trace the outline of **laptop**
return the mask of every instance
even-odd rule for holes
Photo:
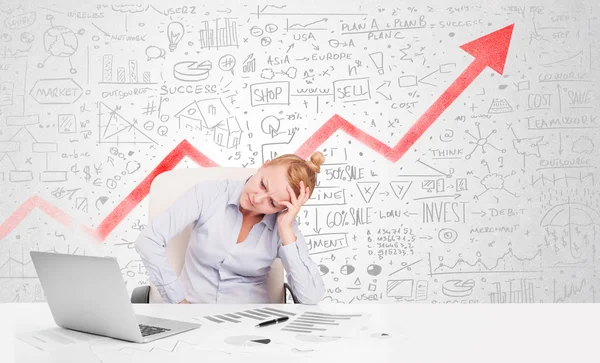
[[[201,327],[197,324],[135,314],[117,261],[111,257],[98,257],[31,251],[30,255],[55,322],[59,327],[138,343],[145,343]]]

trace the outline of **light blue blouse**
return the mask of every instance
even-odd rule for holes
[[[247,181],[234,180],[204,181],[195,185],[164,212],[153,219],[137,238],[135,246],[146,268],[150,280],[157,289],[164,302],[177,303],[185,298],[191,303],[270,303],[266,281],[269,270],[276,257],[280,258],[286,271],[289,285],[300,302],[306,304],[316,304],[324,297],[324,284],[318,268],[310,258],[306,242],[295,219],[291,227],[298,240],[283,247],[277,226],[277,214],[266,214],[261,222],[254,225],[243,242],[237,243],[243,217],[239,209],[239,201],[243,187]],[[179,278],[169,264],[166,253],[167,242],[193,223],[182,272]]]

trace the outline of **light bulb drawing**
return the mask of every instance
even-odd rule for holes
[[[184,31],[184,27],[182,23],[178,22],[171,22],[167,28],[167,34],[169,42],[169,48],[172,53],[176,49],[179,42],[183,37]]]

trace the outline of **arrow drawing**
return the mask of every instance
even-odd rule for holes
[[[462,73],[437,99],[416,122],[393,148],[364,132],[355,126],[336,115],[315,132],[299,149],[296,154],[301,157],[306,158],[338,130],[343,131],[393,162],[398,161],[409,148],[413,146],[420,137],[429,127],[456,99],[486,67],[490,67],[499,74],[503,73],[514,25],[513,24],[484,36],[461,46],[463,50],[472,55],[475,59]]]
[[[311,136],[294,154],[305,159],[335,132],[340,129],[388,159],[395,162],[412,146],[427,129],[456,99],[479,74],[488,66],[502,75],[514,26],[513,24],[484,36],[461,46],[463,50],[472,55],[475,59],[424,113],[392,149],[380,141],[360,130],[337,114],[332,117]],[[95,229],[75,223],[69,215],[37,195],[32,196],[20,205],[0,226],[0,240],[6,238],[34,208],[38,208],[61,224],[71,229],[78,227],[87,233],[99,242],[103,242],[114,229],[149,193],[150,186],[155,177],[162,173],[174,169],[186,155],[201,167],[213,167],[218,165],[199,151],[186,140],[182,140],[159,164]]]

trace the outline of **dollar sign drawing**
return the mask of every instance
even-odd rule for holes
[[[83,171],[85,174],[85,179],[87,183],[91,178],[91,174],[90,176],[89,169],[90,169],[89,166],[85,166],[83,170]]]

